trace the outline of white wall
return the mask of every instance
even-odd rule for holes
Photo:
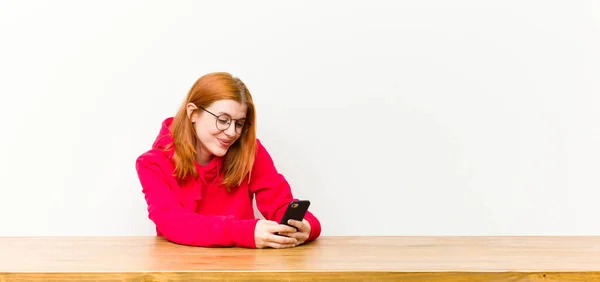
[[[600,153],[600,4],[596,1],[235,1],[0,1],[0,236],[83,235],[154,235],[134,167],[135,158],[150,147],[164,117],[173,115],[192,83],[203,73],[226,70],[245,80],[258,105],[259,135],[282,173],[288,178],[297,197],[311,199],[313,212],[323,221],[323,235],[570,235],[599,234]]]

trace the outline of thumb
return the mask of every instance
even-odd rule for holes
[[[265,223],[268,225],[278,225],[278,223],[274,221],[269,220],[265,220]]]

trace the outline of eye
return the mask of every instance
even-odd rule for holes
[[[244,127],[245,124],[240,122],[238,122],[235,124],[237,128],[241,128]]]
[[[218,120],[217,118],[218,123],[224,125],[229,123],[229,120],[225,119],[223,119],[219,118]]]

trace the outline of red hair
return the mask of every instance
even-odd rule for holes
[[[188,103],[192,103],[198,107],[207,107],[214,102],[219,100],[228,99],[247,105],[246,121],[248,128],[228,150],[224,158],[224,175],[223,182],[229,191],[234,185],[240,185],[245,177],[250,175],[254,161],[256,150],[256,130],[255,109],[251,94],[244,83],[240,79],[225,72],[217,72],[204,75],[195,82],[189,91],[186,98],[177,113],[170,128],[173,136],[174,148],[175,175],[180,181],[190,176],[198,177],[194,164],[198,139],[193,125],[188,115],[186,107]]]

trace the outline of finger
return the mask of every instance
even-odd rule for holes
[[[268,242],[267,245],[268,246],[272,248],[279,249],[287,248],[291,248],[297,246],[294,244],[282,244],[274,242]]]
[[[268,241],[277,243],[282,244],[295,244],[299,241],[296,238],[277,235],[270,234],[267,238]]]
[[[278,235],[287,237],[294,238],[298,239],[302,237],[302,233],[298,232],[286,232],[284,233],[279,233]]]
[[[305,223],[301,221],[293,220],[289,219],[291,220],[288,220],[288,224],[289,224],[299,229],[297,230],[303,231],[307,229],[308,227]]]
[[[292,238],[295,238],[299,242],[307,237],[305,233],[299,232],[288,232],[284,233],[279,233],[280,236],[284,236]]]
[[[275,224],[277,225],[269,226],[269,229],[270,233],[290,233],[298,231],[293,227],[287,225],[279,224]]]
[[[270,234],[266,237],[267,241],[282,244],[295,244],[297,243],[297,239],[295,238],[288,237],[271,234]]]

